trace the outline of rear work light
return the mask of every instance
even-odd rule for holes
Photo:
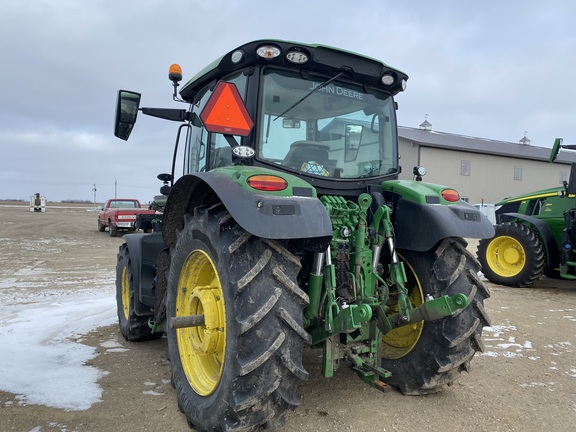
[[[387,73],[381,77],[381,81],[383,84],[388,86],[394,84],[395,80],[395,78],[392,74],[388,73]]]
[[[287,188],[288,184],[283,178],[271,175],[255,175],[247,178],[247,184],[251,187],[258,190],[267,191],[279,191],[283,190]]]
[[[239,63],[244,57],[244,52],[240,50],[236,50],[236,51],[232,53],[231,57],[231,61],[236,64],[237,63]]]
[[[447,201],[451,202],[455,202],[459,201],[460,197],[459,193],[455,190],[451,189],[444,189],[441,193],[442,197]]]
[[[309,59],[308,55],[304,52],[296,50],[290,50],[286,55],[286,59],[291,62],[295,64],[302,64],[307,63]]]

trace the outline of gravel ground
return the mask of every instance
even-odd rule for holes
[[[515,289],[488,284],[493,295],[484,304],[492,319],[492,326],[484,330],[485,353],[474,357],[471,371],[441,393],[427,396],[404,396],[393,390],[383,394],[361,382],[352,370],[341,368],[331,380],[321,377],[321,352],[307,349],[304,363],[310,374],[310,379],[298,388],[302,406],[289,414],[283,431],[405,431],[409,430],[476,431],[573,431],[576,415],[576,282],[543,278],[530,288]],[[73,411],[26,403],[20,395],[0,391],[0,429],[7,431],[179,431],[190,431],[183,416],[178,410],[175,392],[171,386],[165,339],[143,343],[128,343],[120,336],[116,324],[99,328],[82,338],[80,342],[95,348],[97,355],[86,363],[104,372],[98,382],[103,391],[101,400],[88,409]],[[50,292],[57,289],[79,292],[97,289],[108,290],[114,295],[113,285],[117,249],[123,240],[97,232],[96,213],[80,206],[66,208],[49,205],[45,214],[29,213],[26,206],[0,204],[0,299],[14,303],[49,298]],[[469,247],[475,252],[477,241],[470,241]],[[0,320],[0,327],[7,323],[4,315]]]

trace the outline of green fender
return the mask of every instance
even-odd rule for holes
[[[325,207],[317,197],[313,187],[299,179],[294,182],[294,177],[274,171],[247,167],[189,174],[182,177],[173,185],[165,207],[163,219],[163,235],[165,243],[170,247],[174,247],[176,243],[176,231],[182,227],[184,214],[193,213],[195,207],[223,203],[233,218],[244,230],[258,237],[281,240],[296,239],[310,239],[309,247],[313,250],[324,250],[332,237],[332,224]],[[255,173],[271,174],[288,178],[289,188],[281,194],[268,193],[244,187],[242,179]]]
[[[442,191],[450,188],[440,185],[416,181],[397,180],[386,182],[382,184],[384,195],[395,203],[392,216],[395,235],[395,243],[397,248],[419,251],[425,251],[429,250],[442,239],[450,237],[477,238],[489,238],[494,236],[494,228],[488,219],[477,209],[464,201],[449,202],[442,197]]]

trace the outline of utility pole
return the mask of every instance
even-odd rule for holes
[[[93,200],[95,206],[96,204],[96,190],[97,192],[96,184],[94,184],[93,187],[92,191],[93,195]]]
[[[114,197],[117,198],[117,179],[115,179],[115,193]]]

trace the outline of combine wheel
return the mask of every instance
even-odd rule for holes
[[[490,239],[484,239],[479,242],[477,253],[478,259],[482,266],[482,271],[488,280],[494,283],[514,287],[523,287],[534,283],[541,275],[545,266],[545,254],[540,240],[534,233],[524,225],[508,222],[495,226],[495,236]]]
[[[173,317],[204,315],[204,323],[194,327],[167,329],[168,345],[173,381],[178,394],[179,404],[191,426],[203,431],[254,430],[260,426],[272,427],[282,423],[284,410],[298,406],[296,394],[297,383],[309,377],[301,362],[303,346],[311,341],[302,326],[304,308],[308,303],[308,295],[297,286],[296,279],[301,263],[279,243],[252,236],[239,227],[224,208],[218,206],[210,209],[198,208],[193,215],[186,215],[183,229],[179,232],[176,247],[172,249],[167,298],[167,322]]]
[[[162,332],[152,333],[148,323],[149,316],[140,316],[136,315],[134,305],[136,300],[134,290],[132,272],[130,266],[130,255],[129,250],[126,244],[121,244],[117,258],[116,277],[116,290],[117,310],[120,330],[125,339],[129,341],[139,341],[155,339],[162,337]]]
[[[393,375],[386,382],[396,387],[404,394],[417,395],[437,392],[445,385],[450,385],[464,371],[468,371],[469,363],[476,351],[483,350],[480,339],[483,327],[490,324],[483,307],[484,300],[490,293],[476,275],[480,264],[466,249],[466,242],[462,239],[450,238],[444,240],[428,252],[398,251],[404,263],[408,280],[407,287],[413,307],[422,304],[429,295],[435,298],[444,295],[467,294],[470,305],[453,316],[434,321],[420,322],[398,328],[383,336],[381,351],[383,368],[391,371]]]

